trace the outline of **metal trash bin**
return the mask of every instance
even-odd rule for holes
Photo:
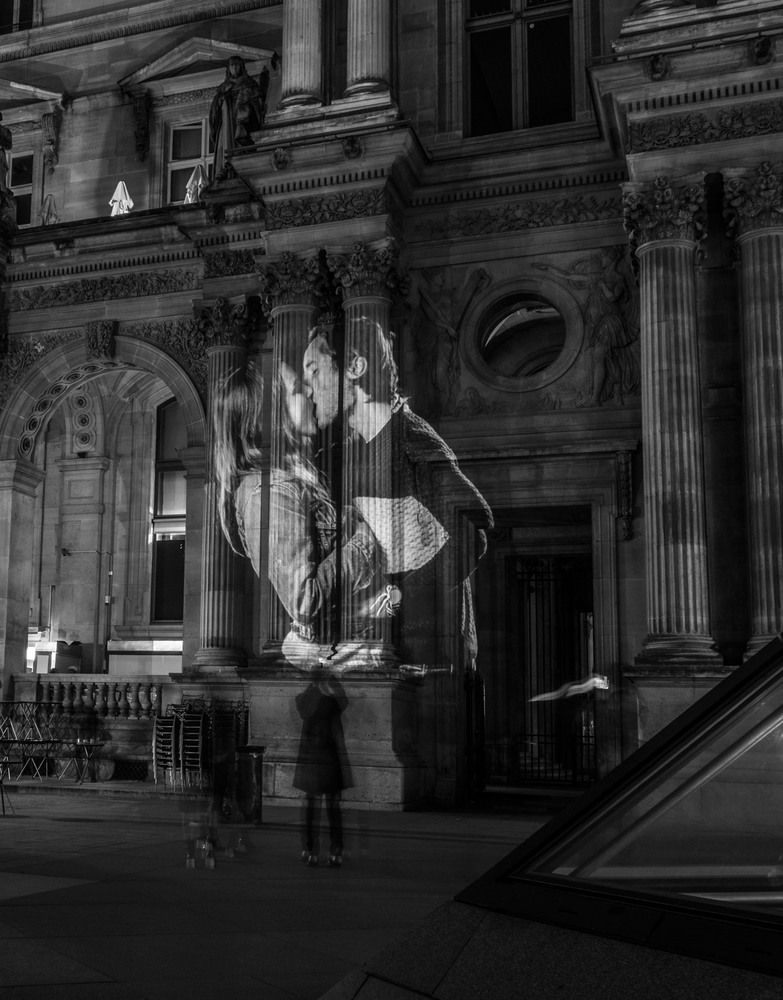
[[[236,748],[236,767],[235,796],[236,802],[245,819],[259,825],[262,821],[263,769],[263,758],[265,747],[258,745],[244,745]]]

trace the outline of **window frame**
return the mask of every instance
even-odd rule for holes
[[[572,29],[571,34],[573,106],[573,120],[559,125],[549,125],[471,136],[469,127],[470,91],[469,59],[470,51],[467,27],[470,0],[444,5],[438,16],[438,98],[437,127],[433,148],[446,155],[470,150],[472,156],[479,149],[489,152],[497,148],[541,148],[543,144],[567,143],[594,136],[596,125],[595,114],[586,67],[601,43],[605,13],[601,7],[600,0],[571,0]],[[546,8],[536,8],[537,15]]]
[[[19,27],[19,10],[22,0],[12,0],[13,4],[13,12],[11,25],[8,31],[3,31],[0,24],[0,38],[6,35],[14,34],[23,31],[27,31],[38,26],[42,23],[42,14],[43,0],[32,0],[31,24]]]
[[[155,441],[152,486],[152,495],[150,529],[152,556],[150,570],[150,597],[149,620],[152,625],[172,623],[179,624],[184,622],[184,571],[185,559],[184,548],[187,543],[187,490],[185,466],[180,459],[161,458],[163,414],[165,409],[173,404],[177,405],[176,399],[172,397],[157,406],[155,421]],[[182,567],[183,577],[182,603],[183,607],[182,617],[174,618],[161,618],[156,616],[159,567],[159,542],[180,541],[183,545]],[[185,479],[183,510],[172,514],[159,514],[161,503],[161,473],[181,470]]]
[[[165,205],[184,205],[184,200],[174,200],[170,197],[171,193],[171,178],[174,171],[189,168],[191,172],[201,163],[208,177],[212,174],[213,167],[214,151],[210,150],[210,134],[208,117],[196,117],[191,120],[168,123],[166,127],[166,158]],[[199,157],[174,160],[173,155],[174,136],[177,130],[201,126],[201,153]]]
[[[559,282],[533,272],[520,275],[517,279],[501,282],[476,299],[469,308],[464,319],[464,328],[473,332],[460,340],[460,353],[467,369],[481,382],[490,387],[518,395],[543,389],[565,375],[578,358],[584,339],[584,319],[581,307],[572,293]],[[533,374],[512,377],[498,373],[488,364],[483,355],[482,345],[487,330],[506,314],[511,313],[514,301],[528,297],[543,300],[559,312],[565,328],[565,339],[557,357],[545,368]]]
[[[8,186],[12,193],[16,204],[16,198],[30,194],[30,221],[26,223],[17,223],[18,227],[25,229],[40,225],[39,214],[41,208],[42,174],[42,157],[40,148],[33,146],[24,145],[20,148],[12,148],[8,153]],[[28,156],[32,156],[32,179],[30,184],[14,186],[12,182],[13,178],[13,166],[14,160]]]
[[[464,44],[465,86],[465,98],[464,131],[472,137],[482,137],[535,128],[546,128],[571,124],[577,120],[577,108],[575,48],[575,38],[576,0],[552,0],[544,4],[537,5],[529,0],[508,0],[509,11],[480,16],[470,17],[470,0],[465,0]],[[570,19],[570,49],[569,53],[571,104],[571,117],[562,121],[535,126],[530,125],[530,108],[527,72],[528,25],[535,21],[551,20],[565,15]],[[512,124],[510,129],[500,132],[480,133],[474,136],[471,127],[472,116],[471,37],[500,28],[508,28],[511,46],[512,104]]]
[[[169,202],[170,154],[173,130],[202,120],[208,129],[209,108],[210,100],[200,95],[194,100],[178,100],[169,104],[163,103],[166,99],[164,95],[160,104],[155,98],[150,116],[149,187],[150,207],[164,208],[169,207],[182,207],[183,202]],[[210,158],[208,153],[205,167],[208,173],[211,168]]]

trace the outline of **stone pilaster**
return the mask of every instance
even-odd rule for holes
[[[304,571],[304,567],[286,565],[290,547],[286,544],[295,528],[290,517],[296,512],[300,525],[310,525],[314,517],[312,492],[304,490],[297,493],[299,505],[295,512],[280,502],[283,481],[293,487],[298,472],[322,473],[327,484],[330,470],[317,468],[313,442],[315,425],[304,428],[296,422],[297,414],[287,410],[289,394],[293,391],[300,418],[309,404],[303,397],[302,378],[304,353],[316,322],[318,292],[321,282],[318,255],[301,257],[285,251],[277,261],[263,261],[259,268],[266,309],[272,322],[272,373],[271,463],[273,484],[270,496],[269,571],[275,592],[270,607],[268,652],[301,666],[307,666],[320,655],[315,645],[329,642],[329,616],[322,611],[316,616],[301,614],[293,604],[289,587],[293,572]],[[313,569],[324,553],[313,551]]]
[[[390,29],[391,5],[387,0],[348,0],[347,64],[347,84],[346,95],[369,92],[388,91],[390,84],[391,48],[391,33]]]
[[[625,225],[636,248],[640,276],[642,370],[643,378],[642,397],[648,632],[638,663],[719,665],[710,632],[703,454],[695,292],[694,258],[699,236],[704,193],[702,181],[673,185],[665,178],[658,178],[653,185],[627,184],[624,190]]]
[[[755,172],[725,171],[728,211],[735,226],[740,253],[741,334],[743,351],[743,388],[746,454],[750,579],[750,605],[752,632],[747,654],[751,655],[783,629],[783,523],[780,504],[783,474],[783,172],[774,170],[770,163],[762,163]]]
[[[330,256],[328,262],[341,291],[345,316],[344,365],[348,383],[353,382],[371,399],[392,409],[397,401],[397,368],[393,357],[390,321],[393,296],[404,279],[395,248],[389,243],[372,249],[356,242],[351,254]],[[394,473],[399,464],[394,455],[400,443],[392,434],[380,432],[366,440],[351,423],[351,411],[346,414],[344,433],[342,486],[345,505],[360,509],[379,498],[380,503],[395,496]],[[383,587],[375,596],[377,607],[367,609],[367,593],[353,594],[343,582],[341,631],[343,651],[349,655],[352,645],[360,661],[356,667],[381,667],[395,661],[393,626],[396,600],[393,587]],[[403,538],[386,539],[387,547],[403,546]]]
[[[219,522],[212,456],[213,436],[211,421],[207,422],[207,471],[205,492],[201,579],[202,601],[201,608],[199,646],[193,661],[194,668],[206,672],[218,672],[246,665],[246,653],[242,647],[243,639],[242,610],[244,599],[244,561],[231,547],[224,535]],[[212,402],[221,390],[226,377],[246,364],[246,338],[255,316],[248,300],[233,302],[220,298],[196,311],[196,318],[207,341],[208,383],[208,414],[212,413]]]
[[[322,72],[323,68],[322,27],[322,0],[286,0],[283,10],[283,37],[281,110],[318,105],[322,103]]]
[[[12,674],[24,672],[25,667],[33,565],[32,552],[33,524],[37,488],[44,478],[44,473],[26,460],[21,459],[0,462],[0,655],[2,659],[2,697],[8,697],[7,678]]]

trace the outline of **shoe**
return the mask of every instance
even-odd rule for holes
[[[338,868],[342,867],[342,855],[338,854],[334,854],[329,857],[328,866],[334,868]]]
[[[308,867],[318,867],[319,862],[317,855],[310,854],[307,859],[306,863]]]

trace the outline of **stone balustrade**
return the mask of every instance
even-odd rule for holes
[[[112,678],[104,675],[82,674],[65,675],[41,675],[38,680],[40,687],[40,701],[53,707],[60,706],[63,714],[72,715],[94,710],[99,718],[142,719],[151,718],[157,706],[163,704],[163,693],[164,679],[152,677],[136,678]]]

